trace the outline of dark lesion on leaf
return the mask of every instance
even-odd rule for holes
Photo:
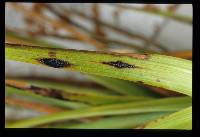
[[[43,96],[47,96],[59,99],[64,99],[62,95],[62,91],[55,89],[51,89],[41,88],[33,85],[32,84],[28,90],[30,90],[36,94],[42,95]]]
[[[71,64],[67,61],[62,60],[54,58],[40,58],[42,59],[37,59],[40,63],[44,64],[50,67],[56,68],[60,68],[69,67],[73,64]]]
[[[58,89],[48,88],[50,89],[38,87],[33,85],[31,85],[29,89],[26,89],[32,91],[34,93],[39,95],[44,96],[50,97],[62,100],[69,101],[80,102],[86,104],[91,104],[86,101],[80,101],[74,98],[75,99],[70,98],[70,96],[84,96],[84,94],[76,93],[69,93],[67,92],[63,93],[63,91]]]
[[[150,57],[150,54],[146,53],[142,54],[128,53],[115,53],[113,54],[120,57],[121,56],[125,56],[137,59],[142,60],[146,60],[150,59],[151,55]]]
[[[76,93],[66,93],[68,92],[63,93],[64,91],[59,89],[49,88],[40,87],[35,85],[31,85],[23,87],[20,87],[16,85],[12,85],[8,83],[6,83],[6,85],[11,87],[19,89],[28,91],[41,96],[54,98],[57,99],[61,100],[70,101],[80,102],[86,104],[91,104],[85,101],[80,101],[74,98],[75,99],[71,99],[70,96],[84,96],[84,94]]]
[[[112,66],[116,68],[122,69],[123,68],[138,68],[134,65],[133,65],[120,61],[111,61],[109,62],[101,62],[104,64]]]
[[[145,84],[144,83],[143,81],[137,81],[137,83],[141,84]]]
[[[55,52],[49,51],[51,52],[48,52],[49,57],[54,57],[55,59],[56,55],[56,52]]]
[[[158,82],[160,82],[160,80],[158,79],[155,80]]]

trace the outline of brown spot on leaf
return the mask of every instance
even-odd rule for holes
[[[158,82],[160,82],[160,80],[158,79],[155,80]]]
[[[102,54],[113,55],[117,57],[129,57],[137,59],[146,60],[150,58],[152,56],[150,54],[146,53],[142,54],[130,53],[121,53],[113,52],[99,51],[101,52],[97,51],[92,51],[98,54]],[[78,50],[86,53],[90,53],[91,51],[82,50]],[[73,49],[72,50],[73,52]]]
[[[138,59],[146,60],[150,58],[150,55],[148,54],[141,54],[127,53],[121,53],[121,55],[130,57]]]
[[[48,52],[49,57],[56,57],[56,52],[55,52],[49,51],[51,52]]]
[[[123,53],[109,52],[100,52],[96,51],[96,53],[104,54],[113,55],[119,57],[126,57],[124,56],[133,58],[137,59],[146,60],[150,58],[150,54],[145,53],[147,54],[143,54],[129,53]]]

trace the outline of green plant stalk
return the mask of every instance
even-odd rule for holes
[[[23,90],[14,88],[12,87],[6,86],[6,90],[5,88],[6,94],[7,96],[12,95],[17,95],[21,97],[23,97],[23,99],[26,99],[35,101],[46,104],[56,106],[63,108],[70,108],[75,109],[79,108],[88,107],[88,106],[89,105],[78,102],[66,101],[65,101],[53,98],[46,97],[42,96],[27,92]]]
[[[90,75],[88,76],[87,77],[95,82],[104,86],[109,89],[113,89],[112,90],[122,94],[129,95],[138,96],[155,97],[161,97],[160,95],[150,91],[144,88],[139,86],[132,82],[122,80],[118,79],[111,78],[107,77],[103,77],[99,76]]]
[[[154,113],[136,114],[132,115],[118,116],[111,117],[100,119],[96,121],[88,122],[90,123],[85,123],[69,125],[64,126],[66,125],[54,126],[57,128],[62,128],[79,129],[125,129],[129,128],[130,129],[150,121],[153,120],[154,120],[162,116],[167,116],[165,115],[173,113],[171,112],[156,112]]]
[[[157,128],[162,129],[184,129],[191,130],[192,128],[192,107],[193,106],[189,107],[174,113],[167,116],[161,117],[161,118],[151,122],[147,123],[144,128],[149,129],[159,129]]]
[[[75,110],[53,114],[46,116],[42,116],[37,118],[33,118],[28,120],[23,120],[7,126],[9,128],[24,128],[33,127],[39,125],[57,121],[66,120],[78,119],[87,117],[102,116],[116,115],[125,114],[135,114],[153,112],[162,112],[177,111],[183,108],[191,106],[192,101],[190,97],[177,97],[179,98],[174,98],[158,99],[149,101],[137,102],[129,103],[115,104],[102,106]]]
[[[48,48],[39,47],[22,45],[16,44],[10,44],[6,43],[5,54],[6,52],[6,59],[35,64],[53,67],[59,63],[55,63],[47,65],[38,60],[46,59],[46,58],[51,60],[53,58],[56,60],[61,60],[66,62],[67,66],[59,67],[62,69],[77,71],[89,74],[93,74],[110,77],[122,79],[137,82],[142,82],[145,84],[159,87],[171,90],[182,93],[187,95],[192,96],[192,63],[191,61],[174,57],[156,54],[143,55],[139,54],[130,54],[108,53],[90,51],[62,49]],[[52,54],[54,55],[52,58]]]

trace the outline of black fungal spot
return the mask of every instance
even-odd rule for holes
[[[56,68],[60,68],[72,66],[71,65],[69,62],[61,60],[54,58],[43,58],[38,60],[40,61],[40,62],[48,66]]]
[[[117,68],[121,68],[119,69],[124,68],[136,68],[136,66],[128,64],[129,63],[125,63],[120,61],[114,61],[116,62],[110,61],[112,62],[103,62],[101,63],[105,64],[116,67]]]

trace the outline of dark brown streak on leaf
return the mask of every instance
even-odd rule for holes
[[[48,96],[59,99],[64,99],[61,92],[62,92],[62,91],[55,89],[50,89],[42,88],[35,86],[31,85],[29,89],[30,90],[34,92],[36,94],[38,94],[44,96]]]
[[[64,61],[59,59],[53,58],[42,58],[40,59],[36,59],[41,63],[47,65],[47,66],[55,68],[59,68],[70,67],[71,65],[68,61]]]
[[[36,94],[38,94],[44,96],[48,96],[53,97],[59,99],[64,99],[62,95],[62,91],[61,90],[53,89],[42,88],[37,86],[32,85],[28,85],[23,87],[24,86],[20,86],[8,83],[5,83],[6,85],[11,87],[23,90],[27,90],[32,92]]]
[[[145,86],[153,91],[153,92],[158,93],[161,95],[169,97],[174,97],[185,96],[185,95],[174,91],[168,90],[161,88],[150,86],[148,85],[149,86]]]
[[[91,103],[85,101],[81,101],[74,99],[67,98],[67,97],[74,96],[84,96],[84,94],[74,93],[67,93],[63,94],[62,92],[63,92],[62,90],[54,89],[50,88],[50,89],[45,88],[36,86],[35,85],[31,85],[28,87],[18,87],[17,85],[13,85],[8,83],[6,83],[6,85],[11,87],[23,90],[27,90],[35,94],[37,94],[43,96],[50,97],[62,100],[69,101],[73,101],[82,103],[86,104],[91,105]]]
[[[113,55],[120,56],[125,56],[138,59],[146,60],[150,58],[150,54],[142,54],[128,53],[113,53]]]
[[[129,63],[125,63],[121,61],[112,61],[108,62],[103,62],[101,63],[106,64],[120,69],[125,68],[138,68],[136,66],[128,64]]]
[[[92,53],[103,54],[112,55],[118,57],[129,57],[137,59],[146,60],[150,59],[151,55],[150,57],[150,54],[144,54],[128,53],[123,53],[109,52],[97,51],[93,51],[81,50],[67,49],[66,51],[78,51],[84,53]],[[28,45],[20,44],[5,42],[7,48],[8,47],[22,48],[25,47],[32,48],[36,48],[50,50],[65,51],[65,50],[64,49],[56,48],[43,47],[37,46],[32,46]]]
[[[137,83],[141,84],[145,84],[144,83],[143,81],[137,81]]]
[[[49,51],[51,52],[48,52],[49,57],[54,57],[55,59],[56,55],[56,52],[55,52]]]
[[[62,94],[63,91],[62,90],[54,89],[51,88],[51,89],[42,88],[31,85],[30,89],[28,89],[32,91],[36,94],[38,94],[43,96],[47,96],[63,100],[68,101],[73,101],[82,103],[87,104],[91,104],[85,101],[80,101],[76,99],[72,99],[68,97],[75,95],[73,96],[84,96],[83,94],[75,93],[66,93]]]

